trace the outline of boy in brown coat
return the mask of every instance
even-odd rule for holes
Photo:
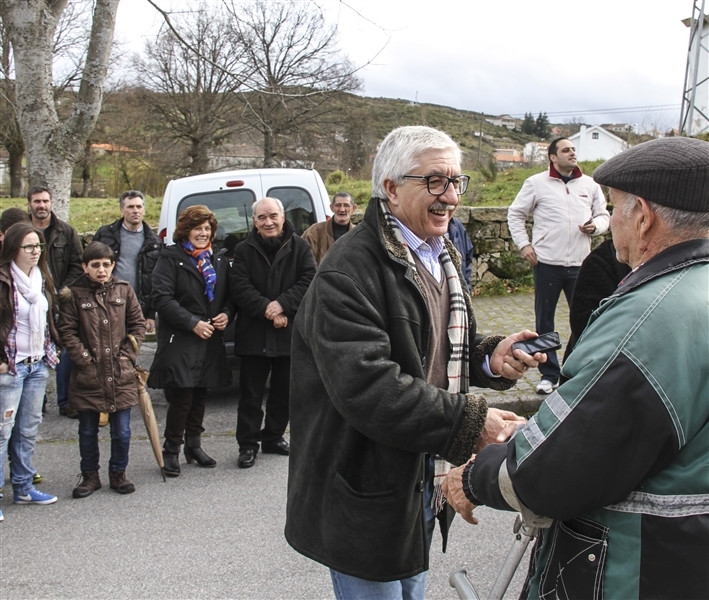
[[[132,493],[136,488],[126,477],[131,432],[130,425],[130,408],[138,403],[135,364],[139,347],[145,335],[145,322],[139,302],[130,284],[111,277],[115,264],[113,251],[105,244],[93,242],[85,249],[82,259],[83,274],[69,287],[70,293],[63,294],[59,325],[61,339],[73,362],[69,391],[69,406],[79,414],[79,443],[81,459],[81,481],[73,490],[74,498],[83,498],[100,488],[98,431],[100,412],[108,413],[111,432],[111,456],[109,462],[110,487],[123,494]]]

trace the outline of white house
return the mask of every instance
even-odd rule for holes
[[[536,164],[544,163],[548,161],[548,151],[549,143],[537,142],[528,142],[524,147],[523,156],[526,162]]]
[[[579,132],[569,137],[569,140],[575,145],[578,161],[588,161],[604,159],[607,160],[619,153],[628,148],[628,143],[617,136],[599,126],[586,127],[582,125]]]
[[[486,118],[485,120],[490,123],[498,127],[505,127],[511,130],[515,129],[517,125],[517,120],[509,115],[505,114],[492,118]]]

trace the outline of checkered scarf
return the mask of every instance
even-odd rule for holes
[[[444,246],[439,258],[448,286],[450,299],[450,310],[449,321],[447,330],[451,349],[451,355],[447,366],[448,384],[448,392],[453,394],[467,393],[469,389],[469,320],[462,286],[456,269],[444,243]],[[438,514],[443,508],[445,500],[441,490],[442,483],[450,469],[451,465],[438,455],[435,459],[435,466],[434,485],[435,491],[432,504]],[[386,225],[390,227],[396,240],[402,245],[406,252],[406,257],[410,267],[415,273],[417,269],[410,250],[405,242],[396,220],[390,211],[386,202],[379,202]],[[421,293],[425,295],[424,291],[421,287]]]

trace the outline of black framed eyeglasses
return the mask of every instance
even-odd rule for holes
[[[457,175],[453,177],[449,177],[439,174],[427,175],[429,176],[411,175],[404,175],[402,179],[420,179],[426,181],[428,191],[430,194],[438,196],[444,194],[451,183],[457,195],[462,195],[467,189],[470,177],[466,175]]]
[[[39,243],[37,244],[31,244],[20,246],[24,251],[25,253],[32,254],[37,249],[40,253],[44,251],[46,244],[44,243]]]

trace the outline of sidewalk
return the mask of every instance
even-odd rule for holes
[[[490,297],[473,297],[473,305],[480,333],[506,335],[527,329],[535,332],[534,297],[532,293]],[[538,370],[532,369],[522,378],[512,390],[505,392],[496,392],[488,389],[482,392],[492,406],[508,409],[523,415],[527,413],[535,412],[546,396],[536,394],[536,386],[541,378]],[[570,336],[569,311],[564,296],[558,302],[555,320],[556,331],[560,332],[564,349]],[[563,355],[563,349],[558,352],[559,360]]]

